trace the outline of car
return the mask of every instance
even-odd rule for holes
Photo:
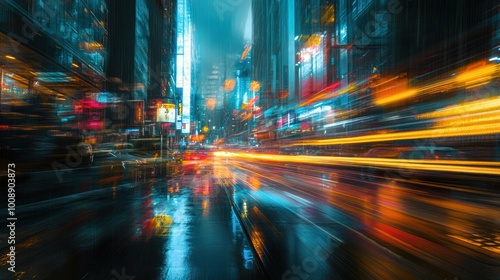
[[[358,157],[396,159],[402,159],[410,161],[415,160],[460,160],[464,159],[463,153],[455,148],[443,146],[419,146],[411,147],[407,146],[395,147],[388,146],[386,147],[376,147],[371,149],[364,153],[358,155]],[[428,177],[433,175],[432,172],[427,172],[398,167],[397,166],[391,167],[365,166],[360,169],[360,178],[365,179],[372,180],[376,178],[385,178],[391,180],[398,178],[407,178]]]
[[[78,154],[82,157],[82,162],[89,165],[93,163],[94,159],[94,157],[92,147],[90,144],[84,143],[79,143],[75,145],[74,148]]]
[[[107,157],[110,152],[114,153],[118,152],[125,153],[131,153],[135,151],[134,145],[131,143],[117,143],[109,142],[107,143],[97,144],[94,150],[95,158]]]
[[[161,147],[160,143],[155,143],[153,152],[159,155],[160,153],[162,154],[164,158],[171,159],[177,161],[182,161],[183,157],[181,153],[178,149],[175,149],[168,147],[164,144],[163,149]]]
[[[379,158],[398,158],[402,153],[407,152],[411,150],[411,148],[407,147],[376,147],[368,150],[367,152],[359,154],[358,157]]]
[[[40,156],[41,162],[52,162],[51,167],[57,166],[63,168],[75,168],[90,167],[94,161],[94,157],[93,150],[91,145],[83,142],[80,142],[71,144],[60,143],[53,145],[45,144],[40,148],[35,150]]]
[[[134,148],[133,148],[135,153],[141,153],[151,155],[148,157],[154,157],[158,158],[159,157],[163,159],[163,160],[167,160],[182,161],[182,156],[178,149],[173,149],[165,140],[162,147],[162,142],[160,138],[140,138],[138,139],[132,139],[129,144],[133,144]]]
[[[456,149],[450,147],[432,146],[419,146],[409,149],[408,151],[402,152],[398,156],[398,158],[405,159],[426,159],[447,160],[459,160],[464,158],[463,153]]]
[[[187,161],[198,160],[204,160],[208,159],[210,154],[210,150],[202,148],[196,148],[194,149],[186,149],[183,154],[183,160]]]
[[[112,178],[106,178],[107,176],[119,178],[119,180],[125,180],[135,178],[139,173],[141,178],[142,178],[144,171],[148,165],[148,159],[139,155],[133,154],[123,151],[117,150],[119,151],[110,151],[106,153],[101,153],[98,158],[96,158],[95,164],[100,171],[100,180],[104,182]]]

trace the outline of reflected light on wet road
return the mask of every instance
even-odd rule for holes
[[[243,223],[254,237],[252,241],[272,277],[287,279],[322,279],[328,275],[338,277],[334,279],[496,279],[500,274],[499,265],[500,255],[497,251],[500,247],[499,228],[496,224],[500,215],[499,194],[481,192],[469,186],[425,181],[376,179],[369,181],[359,179],[359,172],[354,169],[339,169],[318,165],[310,165],[312,158],[321,159],[325,157],[294,156],[247,153],[224,153],[220,154],[219,168],[224,177],[219,179],[234,193],[233,198],[236,208],[242,213]],[[313,236],[333,240],[334,248],[310,244]],[[314,257],[315,250],[325,250],[329,253],[325,261]],[[455,161],[445,161],[453,167],[461,167]],[[275,254],[282,254],[286,259],[276,258]],[[342,161],[346,162],[352,159],[344,157]],[[332,162],[338,161],[339,157],[333,157]],[[253,186],[258,181],[259,189]],[[433,164],[439,168],[444,164]]]
[[[263,161],[301,163],[323,165],[332,165],[367,166],[373,166],[397,168],[402,168],[414,170],[444,171],[449,172],[467,173],[476,174],[487,174],[500,175],[500,162],[477,161],[457,160],[429,160],[407,159],[393,159],[365,157],[361,158],[353,157],[325,156],[284,155],[256,153],[235,153],[221,152],[214,155],[224,158],[239,158],[256,162]]]

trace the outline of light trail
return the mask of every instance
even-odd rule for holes
[[[270,154],[240,153],[216,152],[214,156],[218,157],[235,158],[256,161],[288,162],[291,163],[301,163],[323,165],[337,165],[360,166],[368,166],[387,167],[397,169],[406,169],[430,171],[436,172],[438,171],[475,174],[490,175],[500,175],[500,162],[482,161],[450,160],[425,160],[403,159],[367,158],[328,156],[282,155]]]

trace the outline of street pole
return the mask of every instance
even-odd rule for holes
[[[0,69],[1,69],[1,73],[0,88],[0,111],[2,111],[2,107],[1,102],[2,104],[2,99],[4,83],[4,69],[2,66]]]
[[[160,169],[159,174],[160,172],[160,179],[162,175],[162,171],[163,165],[162,167],[163,161],[163,126],[161,121],[160,124]]]
[[[248,140],[252,139],[251,138],[253,126],[255,125],[255,86],[253,86],[252,89],[252,119],[251,124],[249,120],[250,125],[248,127]],[[250,140],[249,143],[247,144],[250,144]],[[253,142],[252,143],[253,145]]]

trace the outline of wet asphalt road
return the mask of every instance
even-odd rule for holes
[[[157,178],[131,177],[124,181],[120,174],[97,166],[67,172],[62,182],[52,172],[40,173],[25,182],[31,187],[19,185],[16,230],[16,274],[10,273],[6,264],[9,247],[2,241],[0,279],[298,279],[500,279],[500,209],[498,192],[474,193],[457,187],[439,188],[420,181],[362,180],[357,172],[307,166],[273,165],[232,160],[216,159],[202,162],[185,162],[182,175],[171,178]],[[6,210],[2,204],[1,220],[6,221]],[[6,240],[7,232],[2,231],[2,240]]]
[[[96,177],[88,178],[95,170],[73,170],[72,177],[77,184],[65,185],[81,192],[76,194],[22,205],[17,208],[16,247],[16,273],[11,273],[5,264],[8,249],[2,241],[2,256],[1,279],[216,279],[266,279],[257,261],[237,219],[224,190],[213,184],[213,177],[205,165],[195,165],[177,180],[157,179],[125,183],[117,181],[107,185],[100,184]],[[38,175],[50,181],[52,174]],[[23,200],[20,194],[18,200]]]
[[[215,166],[217,176],[231,189],[231,197],[237,210],[266,269],[273,279],[500,279],[500,207],[498,190],[475,188],[465,180],[462,185],[437,183],[415,180],[389,180],[382,178],[362,180],[358,170],[323,168],[318,166],[279,164],[231,160]]]

